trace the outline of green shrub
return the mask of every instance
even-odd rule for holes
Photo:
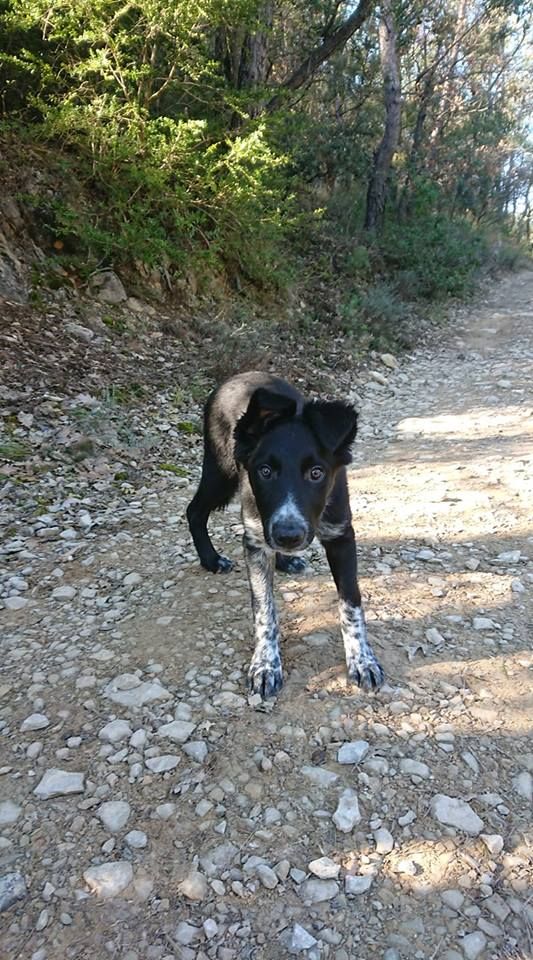
[[[405,224],[387,224],[380,242],[380,251],[387,269],[393,272],[395,283],[400,294],[405,300],[442,300],[452,297],[467,296],[473,292],[476,274],[488,255],[487,243],[483,235],[464,220],[452,221],[439,215],[426,215],[425,217]]]

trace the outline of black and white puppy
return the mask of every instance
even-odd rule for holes
[[[301,553],[317,535],[324,547],[339,596],[340,621],[349,678],[367,690],[377,690],[383,682],[384,674],[368,641],[357,576],[357,564],[345,466],[351,461],[350,448],[356,434],[358,416],[351,405],[338,401],[306,401],[291,384],[262,372],[248,372],[229,379],[210,396],[205,407],[203,468],[199,487],[186,512],[191,534],[202,565],[212,573],[230,570],[231,562],[215,550],[206,529],[210,512],[227,505],[240,485],[244,531],[244,551],[251,590],[255,637],[255,648],[249,671],[250,689],[264,697],[274,696],[282,686],[278,620],[273,593],[274,566],[289,573],[306,568]]]

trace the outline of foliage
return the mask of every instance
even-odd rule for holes
[[[134,263],[163,272],[168,284],[193,272],[200,290],[215,275],[231,281],[236,289],[285,287],[299,275],[320,271],[325,249],[330,250],[345,287],[345,323],[390,328],[401,298],[435,300],[469,293],[477,269],[489,255],[484,231],[505,234],[508,252],[513,235],[529,237],[533,168],[530,141],[530,47],[526,32],[531,3],[502,0],[438,0],[433,4],[397,0],[388,6],[394,19],[401,84],[402,135],[389,168],[382,229],[371,238],[363,232],[367,186],[384,128],[384,104],[377,27],[379,9],[325,59],[317,58],[307,88],[291,95],[288,80],[310,52],[315,51],[350,17],[354,4],[276,0],[80,0],[0,0],[0,105],[4,130],[51,171],[55,187],[37,183],[20,199],[33,210],[46,256],[46,273],[57,286],[64,274],[53,268],[57,262],[85,279],[96,266],[124,267]],[[514,260],[509,252],[499,262]]]

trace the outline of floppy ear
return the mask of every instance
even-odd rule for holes
[[[264,388],[258,388],[252,395],[246,412],[238,421],[235,428],[234,435],[236,441],[235,452],[236,459],[244,465],[263,434],[280,419],[292,417],[296,412],[297,405],[295,400],[291,398]]]
[[[313,432],[323,448],[334,455],[336,460],[341,464],[347,464],[351,462],[350,448],[357,431],[357,414],[354,407],[341,401],[313,401],[305,405],[303,412],[303,418]]]

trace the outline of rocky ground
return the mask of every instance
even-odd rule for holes
[[[238,506],[213,519],[213,540],[238,561],[232,574],[216,578],[198,568],[183,517],[200,469],[200,387],[189,363],[170,356],[156,338],[121,344],[95,322],[61,328],[58,310],[29,337],[29,311],[13,309],[3,336],[2,541],[0,549],[1,676],[0,681],[0,955],[7,960],[104,960],[276,960],[294,955],[315,960],[526,960],[533,956],[533,904],[531,900],[531,664],[533,562],[532,273],[504,279],[462,314],[444,339],[400,360],[375,357],[365,373],[332,375],[331,390],[355,399],[363,409],[351,484],[370,634],[389,680],[378,696],[368,696],[346,684],[332,583],[319,549],[310,549],[307,575],[278,579],[286,684],[278,701],[266,704],[248,698],[244,680],[251,651],[249,600],[241,556]],[[120,375],[126,350],[129,366],[168,371],[169,388],[138,389]]]

